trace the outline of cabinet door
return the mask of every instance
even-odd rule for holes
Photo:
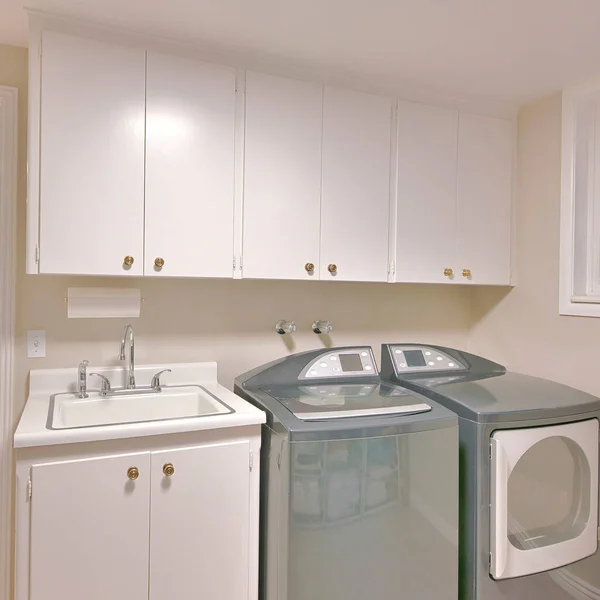
[[[235,70],[165,55],[148,53],[147,68],[145,248],[145,275],[225,277],[232,277],[233,265],[234,159],[235,88]]]
[[[322,86],[250,72],[246,76],[246,105],[243,234],[243,277],[251,278],[305,279],[318,276],[318,272],[305,266],[312,263],[318,270],[319,256],[321,163],[322,113]]]
[[[30,564],[30,600],[46,600],[53,598],[64,600],[146,600],[148,596],[148,542],[150,475],[150,454],[144,453],[33,465],[32,473]],[[127,477],[130,466],[139,469],[139,478],[132,480]]]
[[[324,95],[321,226],[321,279],[335,279],[347,281],[387,281],[388,259],[392,101],[383,97],[326,87]]]
[[[458,272],[454,278],[465,283],[506,285],[510,283],[511,275],[512,191],[512,173],[513,151],[515,141],[513,121],[461,113],[459,123],[457,200],[458,204],[457,239]]]
[[[170,600],[174,598],[189,598],[193,589],[200,597],[223,600],[244,600],[249,596],[249,466],[250,446],[248,441],[243,441],[156,452],[152,453],[152,470],[150,548],[150,600]],[[168,465],[172,465],[174,472],[169,476]]]
[[[145,52],[52,32],[44,32],[41,65],[40,200],[40,272],[103,275],[141,275],[143,270],[145,61]],[[125,256],[133,257],[134,263],[128,267]]]
[[[396,281],[441,283],[450,282],[455,278],[444,274],[447,269],[455,271],[457,139],[458,135],[458,111],[400,101],[398,115],[397,219],[396,228]]]

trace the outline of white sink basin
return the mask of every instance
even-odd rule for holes
[[[52,429],[69,429],[87,427],[95,427],[143,422],[197,417],[234,412],[231,408],[224,404],[203,387],[195,385],[187,386],[163,387],[162,392],[133,395],[121,395],[104,398],[95,393],[91,393],[88,399],[78,399],[71,393],[57,394],[53,396],[50,403],[47,428]]]

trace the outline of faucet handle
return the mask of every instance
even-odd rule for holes
[[[160,377],[163,373],[170,372],[171,372],[171,369],[167,368],[160,371],[156,373],[153,377],[151,381],[151,388],[156,392],[160,392],[161,390],[161,386]]]
[[[77,390],[76,397],[80,399],[84,399],[88,397],[87,390],[87,367],[89,364],[89,360],[84,360],[79,363],[78,368],[78,373]]]
[[[100,395],[104,397],[108,395],[107,394],[111,392],[111,387],[110,380],[106,377],[105,376],[98,373],[90,373],[90,375],[94,375],[100,377],[101,379],[101,386]]]

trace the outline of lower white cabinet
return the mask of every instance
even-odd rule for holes
[[[85,598],[89,600],[144,600],[148,593],[148,536],[150,480],[150,454],[142,453],[34,464],[31,468],[32,497],[31,502],[30,567],[30,592],[28,598],[36,600]],[[139,478],[134,481],[127,478],[127,470],[133,466],[139,470]]]
[[[51,449],[29,449],[17,460],[17,529],[16,600],[82,600],[182,600],[193,597],[224,600],[256,600],[258,591],[258,476],[260,435],[228,437],[225,431],[197,434],[183,434],[171,436],[171,446],[154,446],[119,453],[118,446],[143,446],[143,439],[72,445],[78,449],[69,451],[69,445]]]
[[[249,470],[250,443],[246,440],[233,442],[161,451],[151,454],[150,566],[150,600],[182,599],[192,597],[233,599],[249,597],[249,529],[248,516],[250,475]],[[164,472],[171,464],[176,472],[171,476],[165,476]]]

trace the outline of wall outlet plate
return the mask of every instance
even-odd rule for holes
[[[27,332],[27,358],[44,358],[46,355],[46,339],[44,330],[31,330]]]

